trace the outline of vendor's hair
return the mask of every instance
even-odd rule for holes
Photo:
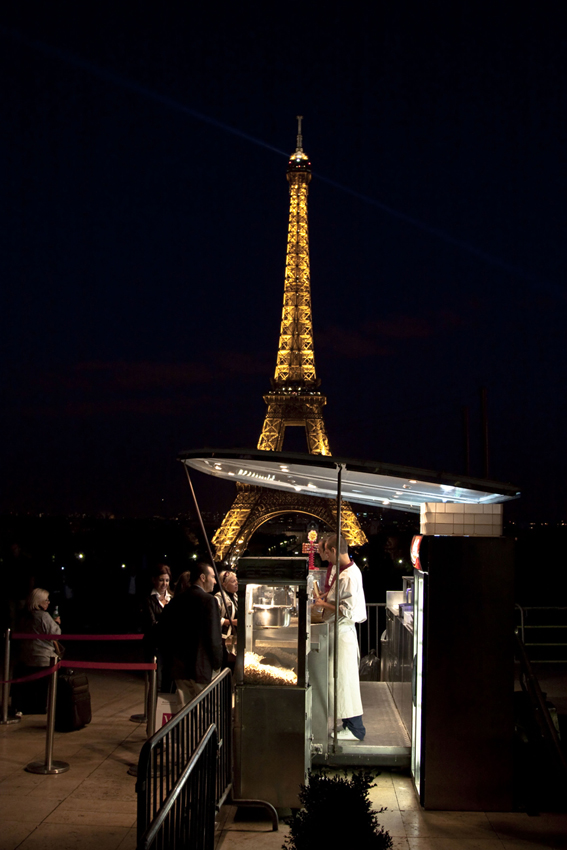
[[[168,575],[171,581],[171,570],[169,566],[163,563],[159,563],[153,567],[150,573],[151,579],[159,577],[161,575]]]
[[[207,574],[207,568],[211,566],[209,563],[202,561],[192,563],[189,568],[191,584],[196,584],[199,580],[201,574]]]
[[[28,597],[26,601],[26,609],[31,612],[40,610],[40,604],[46,601],[49,597],[49,592],[42,588],[35,588]]]
[[[326,540],[325,544],[327,549],[332,550],[332,549],[336,550],[337,546],[337,537],[336,533],[334,534],[329,534]],[[340,546],[339,555],[348,554],[348,545],[344,537],[341,534],[340,541]]]

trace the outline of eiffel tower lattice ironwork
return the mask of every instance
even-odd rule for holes
[[[282,451],[286,427],[299,426],[305,429],[308,451],[312,454],[331,455],[322,413],[327,398],[320,392],[315,367],[311,301],[307,199],[312,165],[303,150],[301,127],[302,116],[298,116],[298,130],[296,150],[290,158],[287,171],[290,195],[289,219],[282,319],[276,366],[271,390],[263,397],[268,407],[257,449],[269,451]],[[237,484],[237,497],[212,539],[217,560],[237,558],[244,550],[255,531],[268,520],[284,513],[303,513],[316,517],[331,528],[336,527],[336,505],[333,501],[298,493],[294,495],[246,484]],[[366,542],[366,536],[349,504],[343,501],[341,512],[343,534],[350,545],[361,545]]]

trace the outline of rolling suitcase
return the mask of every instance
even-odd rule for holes
[[[80,673],[76,673],[69,669],[64,672],[60,672],[57,683],[57,691],[55,725],[56,731],[63,732],[73,731],[82,728],[90,722],[92,718],[90,693],[87,675]]]

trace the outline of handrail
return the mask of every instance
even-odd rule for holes
[[[524,644],[525,642],[524,624],[525,618],[525,611],[523,607],[516,602],[514,607],[520,611],[520,619],[521,639]]]
[[[567,761],[563,752],[559,738],[537,678],[533,670],[523,642],[516,630],[515,635],[516,645],[521,666],[526,681],[520,680],[522,688],[528,695],[534,707],[534,711],[542,736],[553,751],[567,779]]]
[[[534,614],[536,619],[538,613],[551,612],[561,612],[561,619],[565,621],[565,614],[567,606],[554,606],[550,605],[534,606],[527,606],[516,603],[515,607],[519,613],[519,628],[522,641],[525,647],[530,647],[535,650],[547,647],[561,647],[567,650],[567,640],[557,639],[553,641],[545,640],[547,630],[567,630],[567,622],[559,623],[549,622],[549,617],[546,618],[548,622],[529,622],[530,614]],[[567,657],[557,658],[531,658],[531,664],[552,663],[567,663]],[[543,640],[526,641],[526,633],[529,629],[532,635],[541,631]]]

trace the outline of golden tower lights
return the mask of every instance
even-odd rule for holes
[[[286,427],[297,426],[305,428],[308,452],[312,454],[331,455],[322,413],[327,398],[320,393],[315,367],[311,302],[307,198],[311,174],[311,164],[303,149],[301,129],[302,116],[298,116],[297,148],[290,158],[287,171],[290,200],[283,307],[276,366],[271,389],[264,397],[267,409],[257,449],[282,452]],[[213,538],[217,560],[239,556],[245,549],[251,536],[264,523],[275,516],[287,513],[303,513],[317,517],[332,528],[336,527],[336,506],[333,501],[299,494],[294,495],[238,483],[236,499]],[[354,513],[347,502],[343,502],[341,511],[343,534],[350,545],[363,545],[367,540]]]

